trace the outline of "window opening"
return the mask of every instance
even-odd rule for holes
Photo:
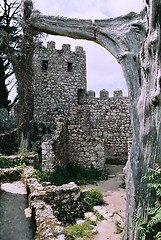
[[[48,69],[48,60],[42,60],[42,64],[41,68],[42,66],[42,71],[47,71]]]
[[[78,89],[78,105],[84,104],[86,100],[86,93],[85,89]]]
[[[68,72],[72,72],[73,68],[73,64],[71,62],[67,62],[67,68]]]

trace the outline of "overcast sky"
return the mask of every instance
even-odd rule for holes
[[[100,90],[105,89],[109,91],[111,96],[115,89],[119,88],[123,90],[125,96],[127,93],[127,89],[125,81],[123,75],[122,70],[120,66],[109,52],[99,45],[93,42],[82,40],[76,40],[69,38],[58,36],[53,36],[49,35],[47,39],[52,40],[56,42],[56,48],[60,50],[62,43],[71,44],[71,48],[74,52],[75,46],[81,46],[85,49],[87,58],[87,86],[88,90],[95,90],[97,97]],[[102,19],[119,16],[128,13],[132,11],[137,12],[141,12],[143,5],[143,0],[92,0],[34,0],[34,8],[44,14],[48,15],[63,16],[72,18],[93,19]]]

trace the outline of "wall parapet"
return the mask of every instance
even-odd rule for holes
[[[86,55],[84,54],[86,54],[84,48],[80,46],[76,46],[75,49],[75,51],[72,51],[71,49],[71,45],[69,44],[62,44],[61,49],[57,49],[56,47],[56,43],[53,41],[48,41],[47,44],[47,46],[44,45],[43,42],[35,42],[35,51],[39,51],[40,49],[40,51],[44,50],[52,52],[51,51],[55,52],[56,50],[57,52],[62,51],[65,53],[70,53],[68,52],[79,54],[81,55],[82,54]]]
[[[95,91],[91,90],[90,89],[87,93],[87,98],[90,99],[102,99],[117,98],[128,98],[128,97],[123,95],[123,91],[119,89],[114,90],[113,92],[113,96],[111,98],[109,95],[109,91],[105,90],[107,89],[102,89],[99,93],[99,97],[96,97],[96,95]]]

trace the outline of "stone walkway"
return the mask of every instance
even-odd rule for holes
[[[122,229],[124,225],[125,207],[125,194],[124,190],[120,189],[121,190],[110,192],[110,191],[105,194],[107,195],[104,195],[104,199],[106,204],[104,206],[98,207],[95,209],[106,219],[100,222],[99,222],[96,228],[96,229],[98,232],[98,234],[94,236],[93,240],[118,240],[122,239],[123,233],[124,232],[118,232],[117,228],[116,227],[117,223]]]
[[[123,236],[123,232],[119,233],[120,234],[116,233],[117,231],[116,226],[118,223],[122,227],[124,226],[125,208],[125,190],[119,187],[122,182],[123,170],[123,166],[119,165],[107,165],[107,169],[109,170],[109,174],[110,178],[108,180],[104,181],[97,182],[97,184],[84,186],[83,188],[95,188],[100,190],[103,194],[104,199],[105,203],[103,206],[96,207],[96,211],[100,213],[105,219],[103,221],[99,222],[96,228],[94,229],[96,229],[98,233],[91,239],[94,240],[121,240]]]
[[[28,211],[27,195],[25,191],[24,185],[20,182],[12,182],[14,183],[10,183],[2,184],[0,194],[0,240],[33,240],[34,238],[34,234],[35,230],[34,227],[34,223],[30,217],[30,213]]]

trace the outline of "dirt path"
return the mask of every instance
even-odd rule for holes
[[[27,195],[25,191],[24,185],[20,182],[12,182],[14,183],[10,183],[2,184],[0,194],[0,239],[3,240],[33,240],[34,238],[34,222],[30,219],[30,214],[27,208],[28,206],[27,199]]]
[[[94,185],[89,185],[85,186],[85,188],[89,188],[90,187],[100,189],[103,193],[105,204],[97,209],[104,217],[106,219],[98,223],[98,224],[96,228],[98,232],[99,233],[94,236],[93,240],[118,240],[122,239],[123,233],[122,231],[120,234],[116,233],[117,231],[116,226],[119,222],[122,228],[124,223],[125,209],[125,190],[119,187],[122,181],[123,171],[123,166],[119,165],[107,165],[107,167],[109,171],[109,175],[112,176],[106,181],[101,181],[96,183],[98,184]]]

